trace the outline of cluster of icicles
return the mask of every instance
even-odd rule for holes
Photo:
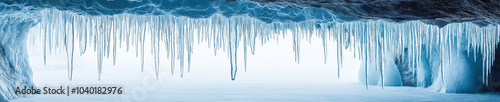
[[[171,15],[136,15],[126,14],[102,16],[92,16],[80,15],[70,12],[55,10],[41,10],[41,23],[31,29],[32,35],[40,38],[44,53],[44,63],[46,63],[46,55],[58,48],[64,48],[67,53],[68,73],[69,80],[72,80],[74,41],[80,42],[75,46],[81,50],[77,53],[83,54],[91,48],[97,53],[99,80],[101,74],[103,57],[112,57],[115,65],[116,50],[124,45],[127,50],[135,48],[136,56],[141,58],[141,72],[144,68],[144,47],[145,39],[149,39],[152,49],[150,53],[154,55],[155,69],[157,79],[159,72],[159,63],[165,63],[159,61],[159,51],[166,51],[171,63],[171,71],[173,75],[176,60],[180,61],[180,72],[182,77],[184,70],[185,55],[187,54],[187,67],[189,73],[190,65],[190,59],[193,49],[194,36],[201,42],[206,41],[216,52],[221,49],[228,53],[231,63],[231,79],[234,80],[237,72],[237,48],[243,47],[245,70],[248,50],[253,54],[255,53],[255,45],[256,39],[260,39],[263,44],[270,39],[276,39],[281,36],[293,35],[293,50],[295,54],[295,60],[298,64],[300,57],[300,43],[304,40],[309,41],[313,36],[323,39],[324,56],[326,64],[327,41],[333,39],[336,43],[337,53],[338,75],[342,66],[342,48],[351,48],[354,52],[354,57],[360,59],[365,63],[372,61],[378,62],[376,68],[383,80],[384,67],[382,63],[386,54],[402,55],[405,47],[408,51],[410,66],[418,66],[423,49],[426,50],[427,55],[432,56],[431,48],[438,48],[442,61],[450,59],[443,54],[449,54],[451,47],[460,48],[461,39],[467,40],[467,46],[473,48],[473,52],[480,52],[483,56],[483,82],[487,83],[486,79],[494,58],[496,45],[499,40],[498,26],[479,27],[471,23],[461,23],[451,24],[441,28],[416,21],[401,23],[396,23],[380,20],[344,22],[317,23],[313,21],[281,23],[266,23],[253,18],[242,16],[235,16],[228,18],[217,14],[207,18],[192,19],[185,17],[178,17]],[[441,66],[441,79],[445,70]],[[150,38],[146,38],[145,34],[151,34]]]

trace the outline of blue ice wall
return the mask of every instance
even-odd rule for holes
[[[419,50],[421,59],[417,59],[417,64],[411,64],[411,56],[406,49],[401,53],[395,55],[401,57],[394,57],[390,55],[383,61],[385,70],[397,69],[395,71],[384,71],[385,77],[390,77],[389,79],[385,79],[385,86],[401,85],[405,82],[413,84],[418,87],[425,87],[433,91],[451,93],[476,93],[485,91],[484,75],[489,72],[484,72],[484,67],[485,62],[482,60],[484,56],[482,54],[472,51],[474,48],[467,45],[468,41],[465,39],[460,39],[461,42],[450,43],[450,46],[454,46],[456,47],[443,48],[442,46],[434,45],[434,47],[425,47],[426,49]],[[380,82],[381,73],[379,65],[375,65],[374,61],[369,61],[370,65],[368,67],[368,81],[365,80],[365,65],[363,61],[359,71],[359,79],[360,83],[364,84],[367,82],[371,85],[381,85]],[[400,64],[400,66],[396,67],[395,62]],[[457,39],[452,39],[453,42],[457,41]],[[401,73],[409,73],[406,75]],[[390,74],[394,74],[394,76],[390,76]],[[397,84],[390,84],[392,83],[399,83]],[[398,68],[401,71],[397,71]]]
[[[8,15],[1,15],[0,18],[0,101],[5,100],[9,100],[21,97],[26,97],[23,95],[14,93],[17,86],[33,86],[32,77],[32,70],[29,64],[28,59],[28,55],[26,49],[26,43],[27,33],[31,27],[39,21],[35,19],[27,19],[23,17],[19,17]]]
[[[432,78],[432,85],[428,88],[439,92],[468,93],[476,93],[484,91],[485,85],[483,77],[485,73],[483,71],[483,65],[485,62],[481,60],[484,56],[476,52],[466,51],[474,48],[466,46],[465,42],[461,42],[462,46],[459,48],[453,48],[448,52],[438,52],[438,50],[434,50],[436,54],[427,59],[429,60],[430,66]],[[452,44],[456,46],[458,44]],[[430,73],[424,73],[427,75]],[[425,83],[431,83],[426,81]]]

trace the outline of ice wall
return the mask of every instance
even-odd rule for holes
[[[27,15],[0,15],[0,101],[4,101],[21,97],[25,97],[24,95],[16,94],[14,93],[17,86],[33,86],[32,77],[32,70],[30,66],[29,67],[28,57],[26,49],[26,42],[27,34],[30,28],[39,21],[36,19],[27,19],[26,16],[37,16],[33,15],[25,14]]]
[[[399,53],[392,54],[396,56],[403,56],[402,60],[397,62],[405,64],[402,66],[417,75],[401,76],[405,79],[416,79],[417,86],[426,87],[431,86],[430,89],[442,92],[481,92],[489,81],[487,81],[490,73],[491,73],[492,59],[493,61],[498,39],[498,26],[479,27],[475,26],[470,26],[459,24],[452,24],[440,29],[426,29],[419,28],[432,34],[429,35],[424,35],[424,44],[418,45],[423,48],[412,49],[411,45],[406,47],[408,52],[404,49],[400,49]],[[483,29],[481,30],[474,30],[468,31],[471,29]],[[377,80],[375,77],[375,79],[369,78],[369,80]],[[412,38],[418,40],[422,38]],[[489,47],[484,48],[484,44]],[[490,34],[483,33],[488,31]],[[361,70],[365,69],[362,65]],[[493,40],[494,41],[489,43],[487,42]],[[413,43],[411,40],[409,43]]]
[[[461,43],[462,45],[457,48],[452,48],[447,52],[437,52],[441,56],[431,56],[428,61],[429,61],[432,73],[437,73],[432,75],[432,85],[428,88],[439,92],[467,93],[482,92],[488,83],[487,79],[489,72],[483,72],[485,68],[483,65],[491,62],[479,61],[476,60],[481,58],[488,57],[488,55],[484,56],[476,52],[469,52],[465,49],[472,49],[471,47],[465,46]],[[443,69],[434,68],[439,65]],[[441,59],[444,57],[448,57],[448,60]],[[451,45],[456,45],[461,44],[459,43],[455,43]],[[486,70],[491,71],[489,66]],[[469,56],[473,54],[478,54],[474,56]],[[452,54],[445,54],[450,53]]]

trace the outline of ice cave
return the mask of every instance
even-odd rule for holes
[[[500,40],[500,0],[303,0],[0,0],[0,101],[198,101],[500,101],[500,63],[496,54]],[[69,89],[77,86],[93,87],[116,86],[123,87],[123,94],[112,95],[72,94]],[[49,86],[68,88],[67,95],[24,94],[17,93],[20,87],[33,86],[43,90]]]

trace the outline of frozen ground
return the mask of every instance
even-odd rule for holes
[[[182,101],[288,101],[388,101],[446,101],[450,102],[457,101],[475,101],[494,102],[500,100],[500,94],[466,94],[438,93],[427,89],[410,87],[387,87],[383,90],[378,86],[370,86],[369,90],[365,90],[365,86],[354,82],[350,82],[336,79],[334,74],[330,75],[321,76],[315,79],[303,75],[308,75],[308,71],[302,71],[305,73],[299,74],[300,70],[292,70],[288,72],[275,73],[267,72],[243,72],[237,80],[231,81],[228,74],[220,74],[221,72],[199,69],[193,71],[181,79],[178,74],[172,75],[167,74],[168,71],[164,70],[159,80],[154,79],[154,70],[150,68],[141,73],[137,67],[126,67],[131,65],[118,66],[102,69],[105,75],[101,81],[97,81],[97,72],[94,68],[76,69],[81,73],[75,73],[73,81],[67,81],[66,69],[34,70],[34,81],[37,86],[57,86],[61,85],[66,86],[98,86],[107,85],[124,87],[123,95],[73,95],[69,96],[63,95],[36,95],[31,97],[12,100],[15,102],[38,101],[65,102],[114,101]],[[254,77],[242,77],[244,76],[256,76]]]
[[[500,100],[500,94],[464,94],[442,93],[433,92],[427,89],[408,87],[386,87],[383,91],[380,87],[370,86],[369,90],[365,90],[363,85],[355,83],[338,83],[333,80],[330,82],[295,82],[291,81],[273,82],[260,82],[256,81],[250,82],[239,80],[233,82],[226,78],[228,80],[215,82],[186,78],[184,79],[170,78],[170,76],[163,76],[159,81],[153,80],[153,73],[149,74],[142,74],[119,77],[110,77],[101,81],[96,81],[93,75],[88,74],[90,78],[80,78],[70,82],[66,81],[66,77],[42,77],[46,75],[62,73],[66,71],[60,70],[54,70],[52,71],[35,71],[35,84],[42,87],[44,84],[57,85],[83,85],[81,84],[106,85],[113,84],[118,86],[123,84],[124,90],[124,94],[120,95],[73,95],[69,96],[63,95],[36,95],[31,97],[14,100],[15,102],[40,101],[70,102],[107,101],[199,101],[287,101],[340,101],[344,102],[353,101],[446,101],[450,102],[465,101],[475,101],[494,102]],[[207,77],[206,80],[212,80],[211,77]]]

